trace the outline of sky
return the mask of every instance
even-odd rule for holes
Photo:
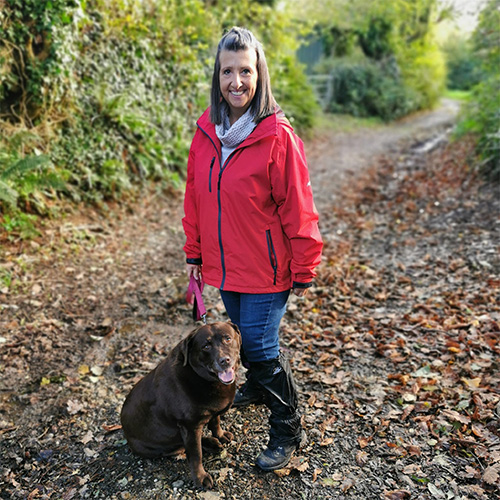
[[[477,24],[478,15],[481,9],[487,2],[487,0],[439,0],[442,5],[451,5],[454,7],[456,16],[455,23],[461,31],[472,32]]]

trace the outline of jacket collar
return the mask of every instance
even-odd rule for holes
[[[278,124],[281,121],[288,123],[286,119],[277,113],[274,113],[264,119],[257,125],[253,131],[238,147],[248,146],[264,138],[277,136]],[[197,125],[203,132],[209,136],[213,143],[219,145],[220,143],[215,131],[215,125],[210,120],[210,108],[208,108],[198,120]]]

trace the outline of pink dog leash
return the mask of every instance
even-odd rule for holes
[[[186,295],[186,299],[189,304],[193,304],[193,319],[196,321],[202,320],[205,324],[207,323],[206,318],[207,312],[203,301],[202,294],[203,289],[204,285],[201,275],[198,281],[192,274],[191,276],[188,288]]]

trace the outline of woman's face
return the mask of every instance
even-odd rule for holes
[[[255,49],[245,49],[247,50],[234,51],[222,50],[219,55],[220,69],[220,89],[223,97],[229,106],[229,115],[230,123],[232,124],[245,113],[251,103],[256,92],[258,75],[257,70],[257,55]]]

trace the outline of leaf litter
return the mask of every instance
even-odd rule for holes
[[[406,145],[382,158],[342,187],[342,198],[320,207],[325,249],[315,286],[306,300],[291,299],[283,325],[283,344],[297,378],[308,441],[285,469],[268,474],[258,472],[253,461],[267,438],[267,410],[254,407],[228,413],[224,425],[233,429],[237,439],[219,455],[203,457],[217,484],[214,492],[193,491],[184,456],[147,461],[131,455],[119,426],[119,411],[127,393],[193,326],[183,294],[187,285],[182,266],[181,198],[145,193],[143,201],[127,210],[116,206],[107,216],[90,210],[74,216],[58,230],[55,224],[36,245],[4,245],[1,264],[12,276],[11,285],[0,291],[0,498],[238,498],[331,498],[432,499],[495,498],[499,487],[500,449],[498,216],[499,202],[493,188],[482,183],[463,168],[471,148],[467,140],[423,154]],[[225,319],[224,310],[215,290],[206,289],[210,320]]]

